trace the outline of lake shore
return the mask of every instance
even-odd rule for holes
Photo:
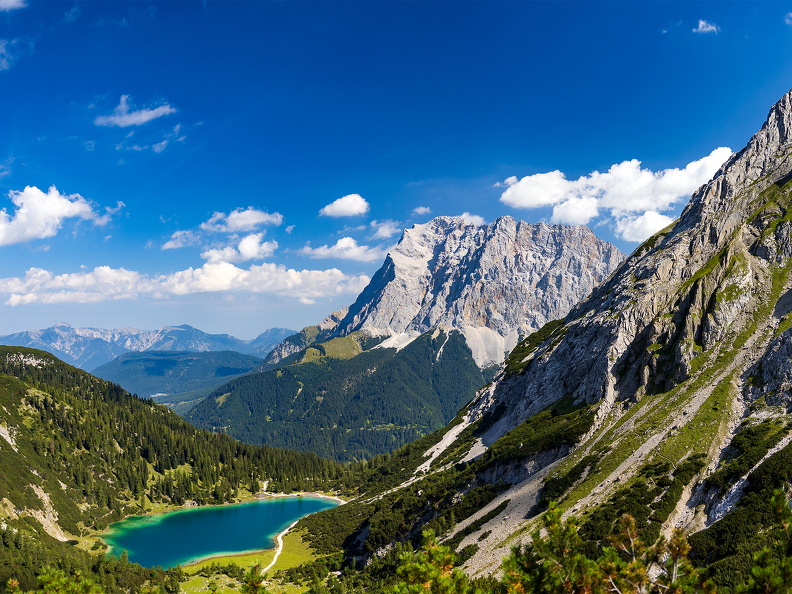
[[[276,535],[275,540],[276,546],[264,549],[260,549],[245,551],[237,553],[211,555],[194,560],[181,566],[185,568],[192,568],[204,563],[219,559],[230,559],[246,557],[257,554],[263,554],[274,551],[274,557],[268,565],[261,571],[266,572],[274,566],[284,547],[284,538],[296,525],[299,521],[295,521],[283,531]],[[347,500],[334,495],[330,495],[322,492],[301,492],[293,493],[271,492],[263,491],[256,494],[255,499],[246,499],[249,501],[290,497],[309,497],[332,500],[340,505],[347,503]]]
[[[227,502],[219,504],[197,505],[191,501],[181,505],[159,505],[154,509],[127,516],[123,520],[135,517],[144,518],[148,517],[154,522],[158,522],[156,518],[170,514],[209,508],[219,508],[276,499],[315,499],[331,501],[335,504],[341,505],[347,502],[344,498],[319,491],[287,493],[279,492],[269,492],[264,490],[257,493],[245,495],[232,502]],[[263,565],[268,563],[267,568],[274,566],[284,547],[284,537],[296,525],[297,520],[274,537],[273,546],[239,551],[220,552],[192,559],[181,565],[186,568],[194,568],[208,562],[224,559],[230,563],[244,559],[248,560],[252,557],[264,556],[263,560],[254,561]],[[108,551],[112,550],[112,545],[103,538],[113,531],[110,527],[102,533],[93,535],[93,539],[99,540],[109,547]],[[275,554],[270,560],[270,554]]]
[[[264,499],[286,497],[301,496],[321,498],[332,500],[342,505],[348,502],[346,500],[334,495],[330,495],[322,492],[305,492],[289,493],[271,492],[262,491],[255,496],[259,499]]]

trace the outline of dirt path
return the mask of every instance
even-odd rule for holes
[[[261,573],[266,574],[276,563],[283,549],[283,537],[297,524],[297,520],[288,527],[283,531],[276,536],[276,541],[277,545],[276,549],[275,554],[272,560],[266,567],[262,569]]]

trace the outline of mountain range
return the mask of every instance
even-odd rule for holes
[[[549,507],[580,520],[565,526],[579,537],[575,552],[595,559],[611,544],[623,514],[632,515],[641,540],[651,544],[680,526],[690,533],[690,562],[706,569],[721,591],[737,591],[746,581],[756,552],[775,541],[789,543],[788,529],[772,529],[772,494],[792,483],[792,90],[773,106],[763,127],[696,192],[678,220],[647,240],[565,313],[541,319],[542,326],[521,336],[487,383],[453,415],[467,387],[483,381],[483,371],[500,343],[484,337],[481,348],[471,346],[470,336],[496,334],[505,345],[525,314],[510,320],[506,312],[523,298],[488,280],[521,278],[518,271],[504,272],[512,262],[535,263],[495,246],[513,245],[522,232],[552,245],[551,226],[525,226],[503,219],[483,228],[442,218],[409,231],[353,306],[285,339],[256,373],[237,378],[214,392],[195,409],[213,431],[196,430],[164,408],[60,362],[47,352],[0,346],[0,513],[0,578],[20,575],[31,588],[35,573],[48,563],[89,571],[98,576],[121,575],[115,565],[92,561],[78,545],[111,520],[158,503],[230,501],[239,490],[256,491],[267,477],[279,488],[338,487],[351,496],[346,504],[302,519],[294,530],[314,557],[282,578],[300,581],[312,592],[390,591],[401,559],[410,558],[428,528],[464,562],[465,571],[490,591],[500,591],[489,577],[501,571],[501,559],[515,546],[529,568],[537,551],[529,542]],[[413,427],[403,421],[426,417],[421,433],[443,416],[454,416],[446,426],[370,461],[341,464],[312,455],[244,445],[219,432],[240,426],[257,440],[268,425],[295,441],[300,430],[311,440],[358,457],[365,448],[391,447]],[[563,286],[566,277],[538,273],[533,290]],[[424,560],[434,554],[445,576],[451,576],[451,557],[434,545]],[[128,590],[164,577],[130,570]],[[548,257],[574,276],[573,260]],[[414,564],[400,573],[420,575]],[[416,591],[432,581],[417,579]],[[603,254],[592,246],[579,252]]]
[[[267,330],[252,340],[242,340],[227,334],[208,334],[188,325],[168,326],[151,331],[128,328],[111,330],[92,328],[76,328],[64,322],[45,329],[28,331],[0,336],[0,345],[21,346],[45,350],[54,354],[65,362],[90,371],[128,352],[153,351],[186,351],[195,352],[218,351],[234,351],[255,356],[264,357],[287,336],[294,334],[293,330],[275,328]]]
[[[312,451],[341,460],[353,460],[386,453],[447,423],[489,378],[518,338],[561,316],[608,275],[624,257],[614,246],[597,238],[588,228],[545,224],[531,225],[505,216],[488,225],[472,225],[457,217],[440,217],[407,230],[354,304],[285,339],[267,358],[259,371],[222,385],[185,415],[196,426],[225,432],[244,441]]]

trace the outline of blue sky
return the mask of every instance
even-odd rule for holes
[[[78,326],[151,328],[182,323],[247,339],[272,326],[302,327],[351,302],[405,228],[439,215],[463,215],[475,223],[509,215],[522,220],[585,224],[626,251],[679,214],[693,188],[707,180],[732,150],[739,150],[762,123],[771,105],[792,87],[792,2],[225,2],[77,2],[0,0],[0,280],[0,333],[45,327],[61,321]]]

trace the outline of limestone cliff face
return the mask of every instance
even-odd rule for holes
[[[438,217],[429,222],[406,230],[400,241],[334,331],[334,335],[345,335],[357,330],[366,330],[373,334],[416,335],[438,327],[456,328],[464,333],[479,365],[484,366],[502,361],[505,352],[513,347],[519,337],[532,333],[550,320],[563,317],[582,298],[607,277],[624,257],[616,247],[599,239],[587,227],[524,223],[504,216],[487,225],[479,226],[466,223],[459,217]]]

